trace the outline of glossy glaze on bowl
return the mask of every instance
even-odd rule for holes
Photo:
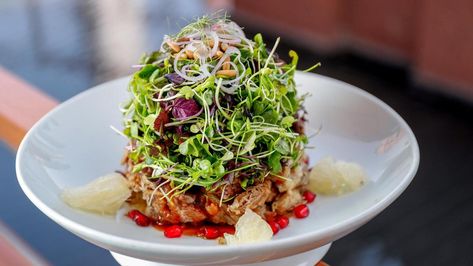
[[[419,150],[414,134],[401,117],[379,99],[349,84],[315,74],[297,73],[296,79],[300,93],[310,92],[311,97],[307,98],[305,105],[309,115],[309,133],[321,128],[320,133],[311,139],[310,145],[316,147],[308,151],[311,165],[324,156],[331,155],[335,158],[358,163],[363,166],[369,177],[369,181],[361,190],[339,197],[318,197],[315,203],[310,205],[311,215],[305,219],[292,219],[288,228],[280,232],[272,241],[244,246],[220,246],[215,242],[192,237],[185,237],[178,239],[167,239],[158,230],[138,227],[126,218],[118,222],[115,218],[87,213],[70,208],[59,197],[61,189],[84,184],[101,175],[121,169],[120,160],[127,140],[110,129],[110,125],[121,128],[121,116],[118,105],[129,96],[126,90],[128,78],[123,78],[97,86],[65,102],[49,113],[32,128],[23,141],[18,151],[16,169],[19,182],[25,193],[40,210],[66,229],[95,244],[118,253],[144,259],[177,264],[198,264],[247,263],[279,258],[313,249],[331,242],[355,230],[379,213],[401,194],[415,175],[419,162]]]

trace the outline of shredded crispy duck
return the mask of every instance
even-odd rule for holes
[[[130,201],[135,204],[142,204],[145,214],[161,223],[168,224],[209,222],[217,224],[225,224],[234,225],[243,214],[248,207],[263,217],[279,214],[287,214],[297,205],[303,202],[302,194],[308,181],[307,157],[303,156],[297,166],[292,168],[285,166],[280,174],[284,179],[277,176],[272,176],[243,190],[238,181],[228,185],[225,189],[212,192],[203,190],[193,190],[173,196],[168,194],[171,189],[170,183],[165,181],[161,183],[153,182],[149,179],[150,171],[146,169],[137,173],[130,172],[134,165],[132,160],[125,156],[123,163],[127,166],[126,177],[134,194]],[[221,201],[222,193],[226,194],[231,199],[225,202]]]

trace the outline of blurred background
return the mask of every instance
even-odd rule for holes
[[[473,30],[473,0],[417,0],[379,1],[301,0],[297,1],[265,0],[254,1],[248,0],[141,0],[137,1],[109,0],[94,1],[88,0],[1,0],[0,5],[0,66],[58,100],[63,101],[97,84],[132,73],[131,66],[143,52],[159,48],[163,34],[173,33],[194,18],[219,9],[227,10],[250,36],[262,31],[268,44],[280,35],[283,40],[278,52],[283,58],[291,48],[299,52],[301,69],[320,61],[322,65],[317,72],[355,85],[375,95],[393,107],[411,126],[418,139],[421,150],[421,163],[417,176],[405,193],[384,212],[359,230],[334,243],[325,260],[332,265],[375,265],[390,266],[413,265],[473,265],[473,170]],[[21,191],[17,183],[14,168],[15,151],[0,142],[0,236],[35,262],[56,265],[117,265],[109,253],[80,239],[58,226],[37,210]],[[8,242],[0,241],[0,265],[2,265],[2,250]],[[0,88],[0,90],[12,90],[16,88]]]

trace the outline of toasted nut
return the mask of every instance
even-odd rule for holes
[[[227,57],[226,57],[223,64],[222,65],[222,69],[225,70],[230,70],[230,63],[229,65],[230,60],[230,56],[229,56]]]
[[[227,43],[221,43],[220,46],[222,51],[226,51],[228,47],[229,47]]]
[[[197,52],[193,52],[193,55],[194,59],[199,59],[199,54]]]
[[[185,50],[185,54],[187,55],[187,58],[191,59],[195,58],[194,57],[193,53],[194,54],[191,50]]]
[[[187,37],[181,37],[175,41],[180,42],[182,42],[191,40]]]
[[[216,72],[216,75],[220,76],[229,77],[236,77],[237,73],[237,71],[235,70],[220,70]]]
[[[185,53],[181,53],[179,57],[179,60],[183,60],[188,58],[186,54]]]
[[[213,39],[209,39],[205,42],[211,47],[215,46],[214,45],[214,40]]]
[[[219,50],[218,50],[215,55],[217,58],[221,58],[223,56],[223,52]]]
[[[175,52],[177,53],[178,52],[181,50],[179,46],[178,45],[174,43],[169,40],[166,40],[166,44]]]

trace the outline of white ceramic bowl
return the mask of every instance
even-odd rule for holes
[[[305,103],[309,116],[309,128],[314,130],[322,126],[320,134],[311,139],[311,144],[317,148],[308,151],[311,164],[328,154],[338,159],[356,162],[363,166],[369,177],[369,181],[361,190],[339,197],[318,197],[315,203],[310,205],[311,215],[305,219],[292,219],[288,228],[280,232],[269,242],[238,246],[219,246],[216,242],[193,237],[184,237],[177,239],[166,239],[161,232],[150,228],[142,228],[135,225],[127,218],[117,222],[115,217],[101,216],[72,209],[59,198],[61,189],[84,184],[99,176],[121,168],[120,161],[127,141],[110,129],[110,125],[121,128],[121,116],[118,107],[128,96],[127,89],[128,77],[105,83],[82,93],[63,103],[45,116],[30,130],[22,142],[17,154],[16,167],[18,180],[27,197],[45,214],[66,229],[86,240],[116,253],[137,258],[165,263],[199,265],[249,263],[286,257],[318,248],[338,239],[358,228],[383,210],[401,194],[415,175],[419,162],[419,150],[414,134],[404,120],[385,103],[364,91],[343,82],[315,74],[297,73],[296,78],[300,93],[308,92],[312,94]]]

